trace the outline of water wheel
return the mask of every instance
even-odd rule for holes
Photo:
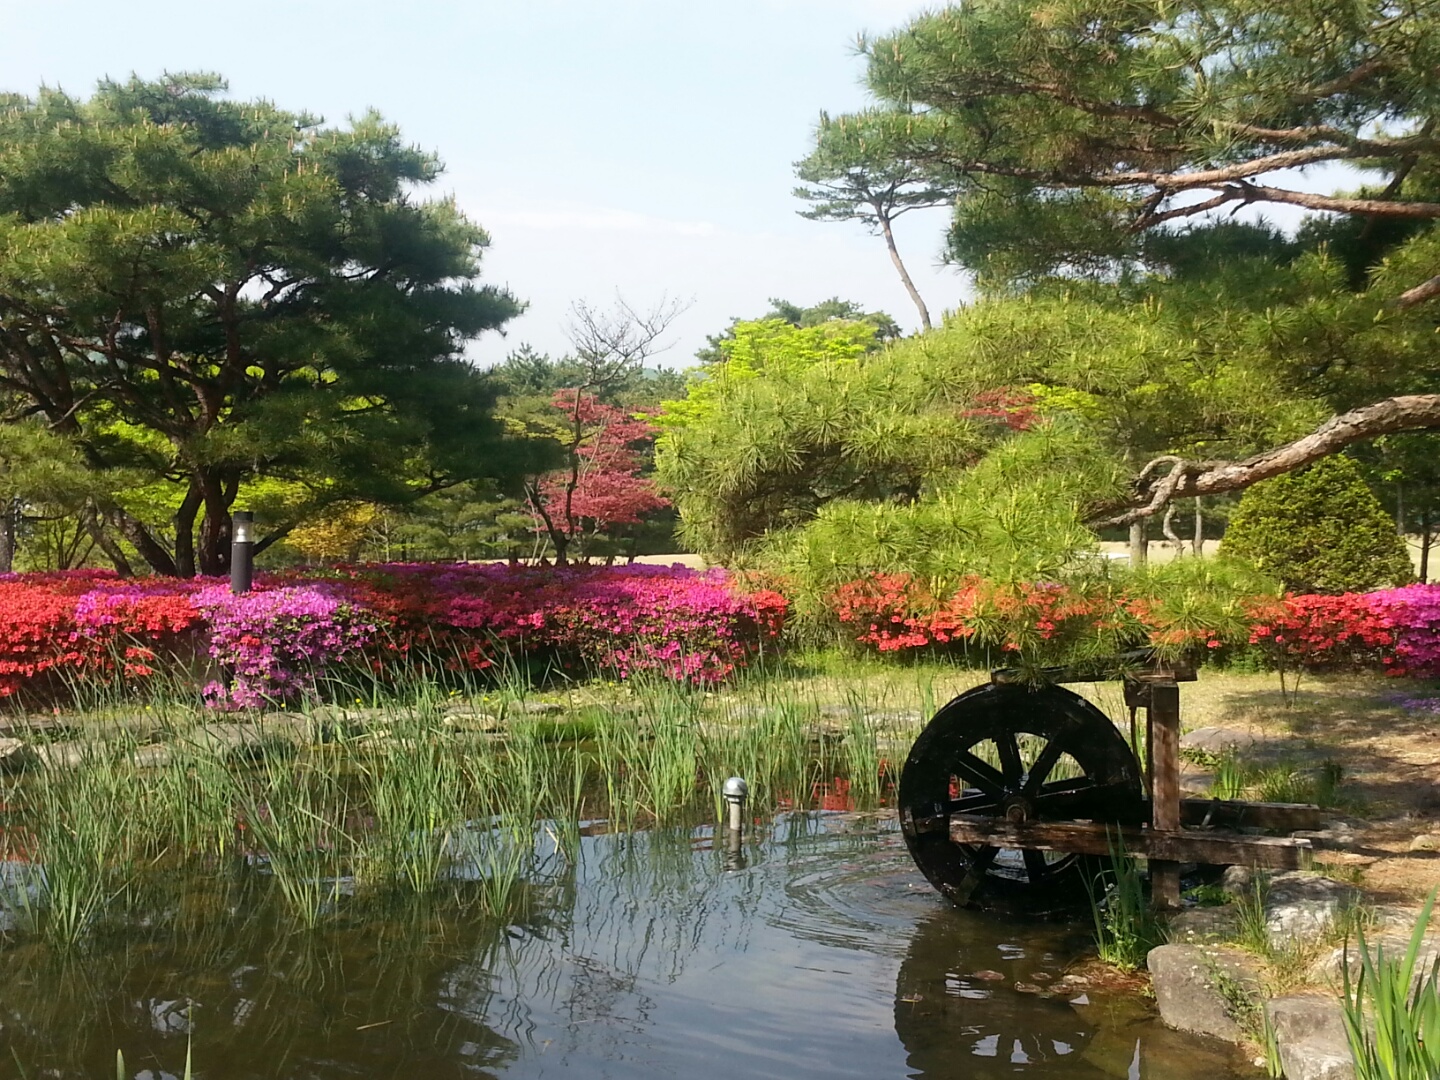
[[[1048,914],[1084,905],[1101,861],[1092,856],[1037,850],[1015,850],[953,842],[948,832],[951,814],[1003,817],[1011,821],[1089,821],[1133,825],[1142,822],[1145,812],[1142,775],[1134,754],[1113,723],[1090,702],[1059,685],[988,684],[964,693],[940,709],[914,743],[901,774],[898,799],[903,833],[911,854],[926,878],[945,896],[959,905],[1016,914]]]

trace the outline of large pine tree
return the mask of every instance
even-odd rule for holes
[[[397,129],[370,112],[338,128],[263,101],[230,101],[219,77],[177,75],[157,81],[103,82],[87,101],[54,90],[0,99],[0,388],[26,412],[76,442],[91,470],[137,470],[157,481],[146,488],[147,506],[122,489],[87,500],[85,525],[123,572],[137,555],[154,571],[185,576],[226,571],[231,505],[259,477],[286,485],[287,498],[262,545],[326,504],[358,499],[396,503],[458,481],[516,471],[491,411],[494,390],[462,355],[467,341],[512,319],[523,306],[504,290],[478,284],[480,255],[489,237],[451,202],[416,197],[442,170],[437,158],[405,144]]]

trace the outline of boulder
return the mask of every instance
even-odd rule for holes
[[[1237,994],[1257,998],[1261,989],[1260,967],[1255,958],[1238,949],[1184,944],[1169,944],[1152,949],[1147,958],[1157,1004],[1163,1021],[1170,1027],[1187,1032],[1212,1036],[1236,1044],[1247,1037],[1235,1015]]]
[[[1167,925],[1167,935],[1169,942],[1177,944],[1202,944],[1233,939],[1238,921],[1238,916],[1234,905],[1188,908],[1171,915]]]
[[[509,702],[505,707],[505,714],[511,716],[525,716],[532,717],[557,715],[565,711],[564,706],[558,703],[532,700]]]
[[[1440,852],[1440,832],[1419,835],[1413,838],[1409,845],[1409,850],[1413,852]]]
[[[1343,1024],[1343,1013],[1339,1001],[1330,997],[1306,995],[1292,995],[1273,999],[1266,1003],[1266,1013],[1275,1037],[1286,1080],[1354,1080],[1354,1071]]]
[[[1257,885],[1263,887],[1271,875],[1270,871],[1238,865],[1234,865],[1226,868],[1222,876],[1221,883],[1222,890],[1228,895],[1241,899],[1253,899]]]
[[[1268,741],[1265,737],[1250,731],[1213,726],[1207,726],[1194,729],[1183,734],[1180,741],[1182,749],[1189,749],[1217,755],[1230,751],[1245,751],[1264,744]]]
[[[0,772],[22,768],[30,758],[25,742],[17,738],[6,736],[0,736]]]
[[[1341,911],[1359,902],[1362,893],[1356,886],[1340,882],[1313,871],[1290,871],[1270,877],[1264,903],[1267,933],[1272,945],[1282,948],[1297,941],[1319,938],[1329,931]]]
[[[1309,969],[1311,981],[1337,987],[1342,985],[1344,968],[1348,962],[1352,981],[1358,977],[1363,965],[1358,939],[1324,952]],[[1373,959],[1383,952],[1384,957],[1390,960],[1404,961],[1412,938],[1413,928],[1395,927],[1381,927],[1365,935],[1365,945]],[[1423,939],[1412,978],[1412,989],[1420,984],[1440,958],[1440,927]]]

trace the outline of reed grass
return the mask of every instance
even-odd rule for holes
[[[181,685],[160,684],[138,707],[121,685],[86,687],[88,712],[66,718],[86,735],[76,762],[56,753],[8,786],[7,854],[24,861],[26,922],[46,940],[69,950],[126,913],[173,911],[197,873],[234,882],[257,895],[270,895],[297,929],[315,929],[352,904],[431,897],[441,888],[493,913],[514,912],[546,861],[578,859],[582,822],[603,819],[613,832],[715,821],[724,813],[719,791],[728,775],[749,780],[751,817],[811,805],[828,780],[843,778],[856,808],[872,807],[886,796],[889,746],[912,737],[941,696],[948,673],[917,670],[876,684],[846,685],[831,672],[800,679],[749,675],[721,692],[637,679],[626,685],[566,684],[545,693],[563,707],[552,716],[531,715],[525,705],[536,696],[528,672],[511,672],[498,681],[455,672],[411,673],[395,684],[364,678],[329,681],[325,692],[364,716],[306,704],[300,716],[216,715]],[[449,722],[455,702],[495,717],[499,734]]]
[[[1357,936],[1360,955],[1360,971],[1353,972],[1347,948],[1342,968],[1344,1022],[1357,1080],[1433,1080],[1440,1075],[1440,959],[1435,960],[1427,971],[1416,971],[1437,897],[1438,889],[1425,903],[1403,958],[1386,955],[1382,946],[1371,952],[1362,929]]]
[[[1103,962],[1125,972],[1139,970],[1151,949],[1163,941],[1163,933],[1149,902],[1138,860],[1126,852],[1122,841],[1117,838],[1111,842],[1108,867],[1089,888],[1096,951]]]

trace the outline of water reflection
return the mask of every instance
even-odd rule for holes
[[[552,850],[505,920],[483,919],[466,900],[466,882],[430,901],[347,907],[317,932],[296,931],[254,876],[208,875],[158,890],[142,923],[66,961],[15,929],[0,944],[0,1077],[74,1078],[113,1075],[115,1049],[123,1049],[132,1075],[181,1075],[188,1038],[204,1080],[270,1077],[542,1077],[558,1072],[621,1078],[718,1077],[853,1078],[1120,1077],[1221,1080],[1239,1075],[1234,1057],[1160,1030],[1142,1006],[1077,990],[1063,979],[1085,936],[1060,926],[1016,927],[948,909],[915,872],[887,815],[785,814],[747,830],[742,866],[710,827],[611,835],[589,828],[573,858]]]

